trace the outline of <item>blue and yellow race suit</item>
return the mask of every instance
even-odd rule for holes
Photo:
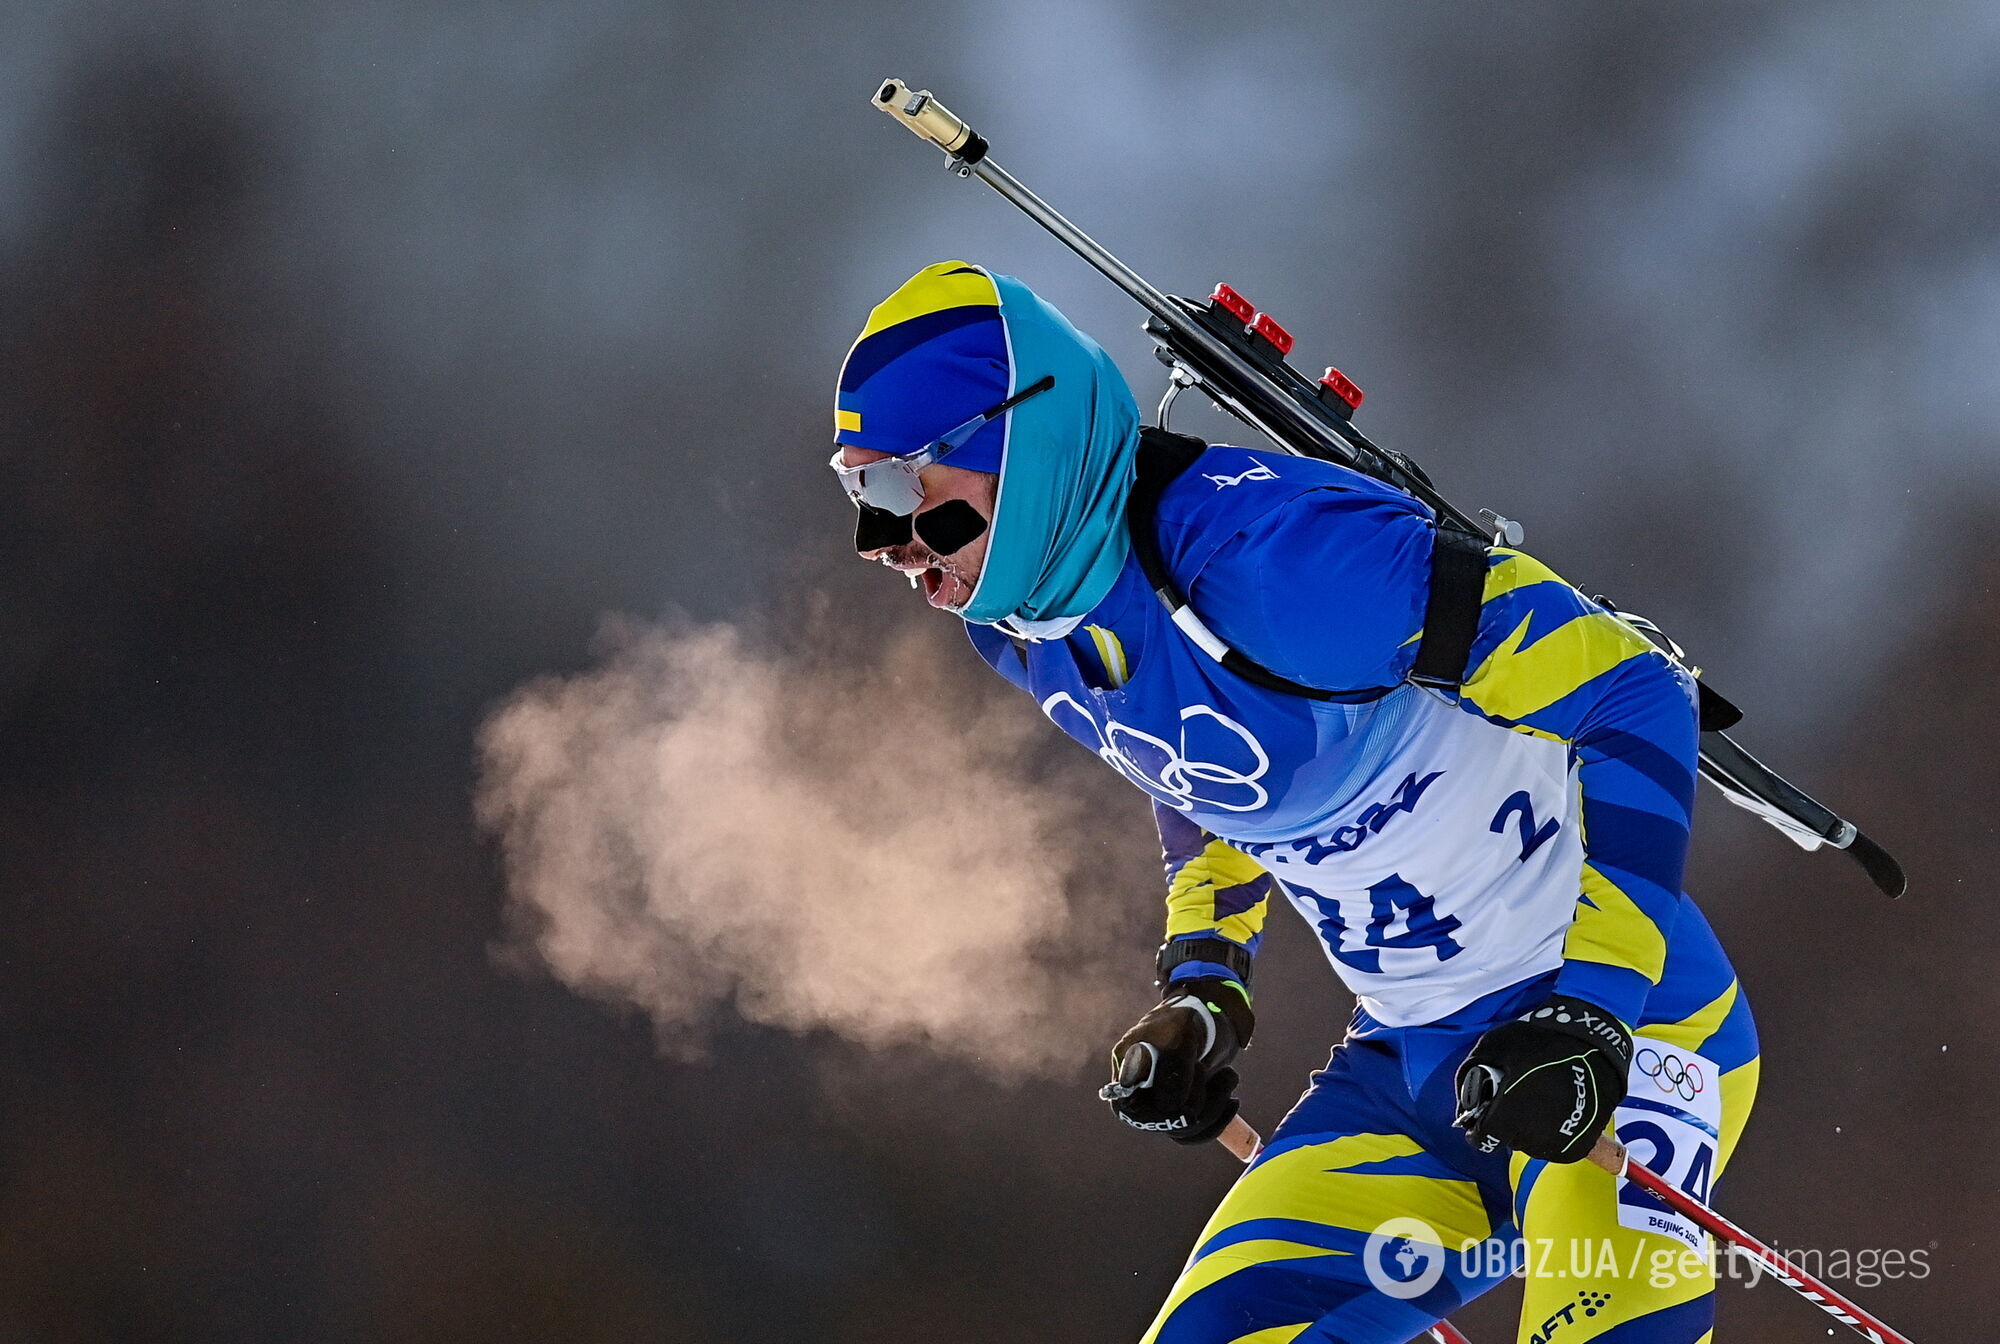
[[[1702,1198],[1729,1158],[1756,1091],[1757,1044],[1747,1005],[1717,941],[1681,886],[1698,757],[1692,680],[1633,629],[1518,549],[1492,551],[1467,678],[1455,697],[1405,682],[1422,629],[1435,525],[1428,508],[1406,494],[1336,465],[1274,453],[1216,447],[1168,486],[1155,517],[1162,557],[1180,589],[1223,640],[1283,677],[1343,694],[1322,702],[1264,689],[1227,672],[1174,626],[1131,558],[1111,590],[1068,636],[1016,646],[994,628],[968,626],[978,651],[1066,731],[1153,798],[1166,857],[1168,938],[1225,938],[1255,952],[1274,890],[1305,916],[1358,1005],[1344,1042],[1214,1215],[1148,1335],[1146,1344],[1399,1344],[1511,1271],[1527,1273],[1521,1344],[1695,1344],[1711,1335],[1714,1280],[1703,1237],[1598,1168],[1476,1152],[1452,1125],[1452,1075],[1480,1033],[1558,991],[1600,1004],[1636,1032],[1631,1091],[1615,1123],[1638,1157]],[[1176,977],[1228,972],[1199,960],[1178,967]]]

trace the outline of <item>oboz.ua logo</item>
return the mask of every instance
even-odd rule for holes
[[[1447,1256],[1440,1234],[1424,1220],[1412,1217],[1392,1217],[1371,1231],[1363,1247],[1363,1270],[1370,1284],[1385,1295],[1402,1300],[1416,1299],[1436,1286],[1445,1272]]]
[[[1269,770],[1270,760],[1258,739],[1239,723],[1206,704],[1182,709],[1179,746],[1115,720],[1101,724],[1069,692],[1057,692],[1041,702],[1044,712],[1061,727],[1057,709],[1065,707],[1089,725],[1100,757],[1151,795],[1183,812],[1199,807],[1230,812],[1252,812],[1265,806],[1270,797],[1259,781]]]
[[[1705,1078],[1699,1064],[1693,1061],[1685,1061],[1676,1053],[1645,1048],[1639,1051],[1634,1064],[1642,1075],[1653,1080],[1663,1093],[1678,1096],[1685,1101],[1691,1101],[1705,1089]]]

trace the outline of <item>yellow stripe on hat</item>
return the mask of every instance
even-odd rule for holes
[[[996,286],[988,275],[963,261],[954,260],[933,264],[920,271],[873,310],[856,344],[881,331],[911,319],[957,307],[970,306],[999,306],[1000,301]]]
[[[860,412],[851,410],[836,409],[834,413],[835,431],[860,432],[862,427]]]

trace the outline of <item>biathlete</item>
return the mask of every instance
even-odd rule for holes
[[[1194,1145],[1215,1137],[1236,1113],[1234,1060],[1253,1035],[1252,965],[1274,893],[1304,916],[1359,1005],[1330,1061],[1217,1209],[1147,1334],[1147,1344],[1402,1344],[1510,1272],[1526,1270],[1520,1344],[1695,1344],[1712,1339],[1714,1272],[1701,1234],[1582,1158],[1608,1126],[1667,1178],[1704,1200],[1729,1159],[1757,1090],[1758,1048],[1748,1006],[1709,925],[1681,887],[1698,759],[1693,681],[1627,624],[1519,549],[1490,547],[1464,674],[1448,687],[1413,682],[1440,539],[1433,513],[1414,497],[1341,466],[1277,452],[1201,444],[1146,429],[1126,382],[1104,351],[1018,280],[955,260],[927,267],[872,311],[838,378],[833,467],[858,510],[856,550],[913,577],[932,605],[962,616],[977,652],[1054,722],[1151,797],[1166,860],[1166,937],[1155,968],[1165,996],[1113,1048],[1114,1061],[1139,1050],[1147,1069],[1113,1109],[1126,1124]],[[1254,678],[1229,667],[1161,601],[1143,563],[1147,553],[1206,629],[1263,671]],[[1144,517],[1130,509],[1134,479],[1147,463],[1169,477]]]

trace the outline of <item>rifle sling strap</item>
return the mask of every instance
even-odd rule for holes
[[[1223,642],[1199,618],[1175,586],[1160,554],[1155,519],[1163,491],[1198,459],[1209,447],[1199,439],[1150,427],[1143,429],[1136,457],[1136,476],[1126,509],[1128,528],[1143,574],[1179,629],[1225,668],[1262,688],[1315,700],[1386,694],[1392,687],[1329,690],[1297,683],[1266,669]],[[1423,632],[1408,681],[1452,692],[1462,683],[1478,625],[1486,568],[1487,544],[1482,537],[1443,525],[1437,530]]]

